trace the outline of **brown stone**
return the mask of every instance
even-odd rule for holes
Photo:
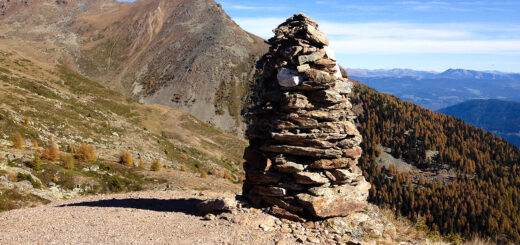
[[[335,91],[329,90],[318,90],[320,91],[311,92],[310,94],[310,98],[313,102],[322,103],[336,104],[341,103],[343,102],[344,98],[342,95]]]
[[[328,89],[332,87],[334,85],[332,84],[322,84],[312,81],[303,81],[300,85],[293,87],[280,88],[283,90],[290,91],[312,91]],[[304,73],[308,71],[307,69]]]
[[[271,160],[264,154],[260,152],[259,151],[248,147],[245,151],[244,154],[244,158],[246,161],[244,164],[244,168],[246,171],[249,170],[257,170],[268,171],[271,165]]]
[[[301,65],[297,67],[297,71],[301,73],[303,73],[308,70],[310,69],[310,65],[306,64],[302,65]]]
[[[355,200],[351,200],[347,197],[333,197],[331,198],[315,197],[308,194],[299,194],[298,197],[300,201],[310,213],[319,218],[325,218],[341,216],[346,216],[355,212],[363,209],[367,205],[366,201]]]
[[[275,169],[280,172],[285,173],[295,173],[300,172],[304,170],[304,166],[301,164],[296,163],[288,161],[287,162],[277,165],[274,166],[274,170]]]
[[[314,64],[325,67],[330,68],[334,68],[336,66],[336,62],[332,60],[328,59],[319,59],[314,62]]]
[[[338,146],[342,148],[352,148],[360,145],[362,141],[362,136],[360,135],[353,135],[355,136],[345,139],[344,139],[339,142],[338,141]]]
[[[322,159],[314,161],[308,165],[309,170],[310,169],[328,169],[345,168],[353,166],[357,164],[357,160],[352,159],[348,158],[338,158],[336,159]]]
[[[304,206],[306,210],[310,212],[315,216],[320,218],[324,218],[340,216],[346,216],[350,214],[363,209],[367,205],[366,200],[370,186],[368,182],[364,181],[355,186],[344,185],[333,187],[314,187],[309,190],[310,194],[302,193],[297,195],[299,202]]]
[[[235,199],[227,198],[218,198],[216,199],[209,199],[197,204],[196,206],[196,210],[201,213],[222,212],[228,212],[233,210],[237,208],[237,202]]]
[[[262,199],[266,202],[273,205],[276,205],[284,209],[291,211],[300,213],[303,212],[303,208],[290,204],[285,201],[278,198],[269,196],[266,196]]]
[[[304,47],[303,49],[303,53],[305,54],[309,54],[317,51],[318,49],[318,48],[310,46],[308,47]]]
[[[306,39],[307,39],[313,43],[320,45],[324,45],[328,46],[330,44],[329,41],[325,35],[321,31],[317,30],[314,26],[310,25],[307,25],[306,28]]]
[[[363,179],[362,179],[353,185],[341,185],[325,186],[321,186],[313,187],[308,190],[309,194],[314,196],[319,197],[329,198],[337,196],[346,196],[350,199],[355,200],[365,200],[368,195],[371,185]]]
[[[361,148],[362,147],[357,146],[349,149],[343,149],[343,156],[346,157],[357,159],[357,158],[361,157],[361,156],[363,152]]]
[[[337,145],[337,143],[328,141],[326,139],[316,138],[311,138],[311,136],[309,135],[314,135],[316,134],[296,134],[288,133],[284,134],[276,133],[272,133],[272,138],[279,141],[284,142],[286,142],[298,145],[305,146],[323,148],[331,148]],[[309,136],[308,138],[305,136]]]
[[[292,122],[300,128],[315,128],[319,125],[317,120],[312,118],[304,117],[297,114],[292,114],[288,117],[291,122]]]
[[[325,171],[325,175],[328,176],[326,177],[330,179],[332,183],[335,183],[336,181],[336,179],[334,175],[331,175],[333,174],[329,171]]]
[[[325,50],[321,49],[316,52],[312,53],[308,55],[300,55],[298,58],[299,65],[302,65],[307,63],[316,61],[322,59],[325,55]]]
[[[249,171],[251,172],[246,172],[246,177],[248,181],[249,182],[255,184],[275,184],[281,179],[282,175],[280,174],[269,172],[253,171]]]
[[[303,49],[303,47],[299,46],[291,46],[284,49],[280,52],[281,55],[288,59],[292,59],[293,57],[298,55]]]
[[[329,111],[315,110],[310,110],[312,111],[307,111],[301,114],[303,116],[309,117],[317,119],[324,121],[336,121],[340,119],[341,118],[346,118],[347,114],[347,112],[343,110],[333,110]]]
[[[340,140],[346,138],[347,136],[346,134],[326,133],[302,133],[298,134],[290,133],[276,133],[272,132],[271,135],[273,139],[281,141],[296,142],[303,141],[301,140],[315,139],[324,141],[331,140]]]
[[[344,153],[340,150],[330,149],[321,149],[309,147],[296,146],[286,145],[267,145],[262,147],[259,149],[266,151],[276,153],[282,153],[294,155],[299,156],[305,156],[317,158],[337,158],[341,157]]]
[[[285,189],[278,187],[268,187],[257,185],[251,189],[251,192],[255,193],[262,196],[284,196],[288,193],[287,192]]]
[[[307,221],[303,218],[295,214],[288,211],[277,206],[271,206],[268,212],[274,216],[289,220],[290,220],[303,223]]]
[[[307,97],[301,94],[294,93],[290,94],[289,93],[285,93],[282,98],[282,100],[280,104],[282,108],[287,110],[302,109],[312,109],[313,105],[309,103]]]
[[[317,185],[321,185],[329,183],[329,179],[322,175],[322,174],[314,172],[298,172],[293,175],[295,179],[296,183],[300,184]]]
[[[330,73],[310,68],[312,69],[307,70],[304,74],[306,78],[320,84],[333,84],[336,80],[337,79],[329,74]]]
[[[325,133],[335,133],[340,134],[355,135],[359,135],[359,132],[353,122],[347,121],[341,121],[339,122],[327,122],[319,123],[318,127]]]
[[[358,176],[362,175],[362,174],[361,170],[356,166],[354,166],[349,169],[334,169],[330,170],[330,172],[335,178],[334,183],[339,183],[343,184],[345,183],[349,183],[355,180]]]
[[[278,185],[283,188],[287,190],[296,191],[303,191],[307,189],[308,188],[304,186],[290,181],[285,182],[284,180],[284,182],[280,182]],[[294,181],[293,179],[292,181]]]

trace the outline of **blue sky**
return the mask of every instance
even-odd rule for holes
[[[352,68],[386,69],[391,68],[408,68],[422,70],[440,71],[450,68],[461,68],[479,70],[497,70],[511,72],[520,72],[520,1],[418,1],[306,0],[269,0],[255,1],[233,0],[217,0],[228,14],[244,29],[266,39],[272,36],[271,30],[294,13],[303,12],[319,22],[321,28],[328,36],[342,66]]]

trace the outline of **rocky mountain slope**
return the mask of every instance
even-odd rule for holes
[[[438,112],[456,117],[461,119],[468,123],[491,132],[495,135],[499,136],[520,147],[520,103],[510,101],[496,100],[472,100],[461,103],[439,110]]]
[[[118,2],[114,0],[80,0],[60,1],[38,0],[31,1],[14,0],[2,1],[3,13],[0,17],[0,39],[3,46],[18,51],[25,57],[48,63],[57,63],[70,66],[84,75],[112,89],[135,98],[143,102],[160,104],[190,112],[201,120],[211,122],[220,128],[238,133],[243,132],[243,124],[240,116],[253,74],[256,60],[267,48],[262,39],[246,32],[233,22],[214,0],[162,0],[127,2]]]

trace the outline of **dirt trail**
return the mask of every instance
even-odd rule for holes
[[[269,231],[259,228],[260,224],[274,223],[273,217],[265,214],[245,210],[240,214],[235,214],[228,220],[221,217],[211,221],[207,221],[195,211],[194,206],[205,199],[224,196],[231,197],[235,196],[232,192],[225,193],[188,191],[149,191],[120,194],[91,196],[56,202],[43,206],[0,213],[0,244],[290,244],[295,242],[293,237],[275,230]]]

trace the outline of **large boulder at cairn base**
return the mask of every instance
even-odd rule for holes
[[[257,84],[255,102],[255,107],[251,109],[251,115],[247,135],[250,145],[244,153],[246,177],[243,187],[243,194],[255,205],[267,207],[273,215],[299,221],[347,216],[365,208],[370,185],[364,178],[360,169],[356,166],[362,153],[360,145],[362,138],[354,123],[355,118],[349,98],[353,84],[342,76],[333,51],[328,47],[329,41],[316,22],[303,14],[296,14],[274,29],[275,36],[268,41],[271,46],[269,52],[264,57],[263,76]]]

